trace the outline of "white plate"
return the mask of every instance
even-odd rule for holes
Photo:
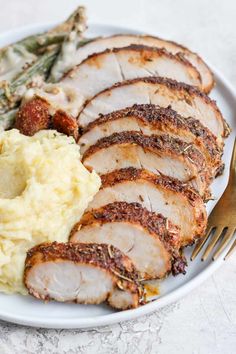
[[[0,294],[0,319],[20,324],[39,327],[52,328],[85,328],[106,325],[136,318],[142,315],[150,313],[172,302],[177,300],[195,288],[215,271],[223,262],[224,253],[216,262],[207,261],[202,263],[199,258],[193,262],[189,262],[186,276],[180,275],[177,277],[170,277],[161,283],[160,288],[160,297],[156,300],[137,309],[120,312],[116,312],[105,305],[95,306],[90,305],[66,304],[51,302],[46,304],[29,296],[11,295]],[[216,200],[212,201],[207,204],[207,209],[209,213],[223,192],[227,184],[228,179],[230,159],[236,130],[236,118],[234,113],[236,105],[236,97],[230,84],[213,68],[217,84],[211,95],[216,100],[224,116],[229,123],[233,131],[231,135],[226,141],[224,156],[224,160],[226,167],[223,176],[216,179],[212,186],[212,190]],[[4,45],[15,41],[27,35],[40,32],[50,27],[45,25],[43,26],[32,26],[19,29],[0,35],[0,48]],[[141,32],[124,28],[101,25],[91,25],[88,34],[92,36],[115,34],[116,33],[139,33]],[[187,249],[186,252],[187,257],[191,254],[191,249]]]

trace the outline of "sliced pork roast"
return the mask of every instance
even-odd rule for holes
[[[101,92],[87,102],[80,114],[78,120],[79,126],[84,128],[90,123],[97,119],[100,114],[107,114],[117,110],[133,106],[135,104],[153,104],[165,107],[169,106],[179,114],[184,117],[191,117],[197,119],[217,137],[218,144],[222,147],[223,142],[222,138],[228,136],[229,132],[228,126],[214,101],[197,89],[191,86],[168,79],[157,77],[145,77],[121,82],[108,89]]]
[[[191,244],[201,237],[204,233],[207,221],[207,216],[204,203],[201,197],[194,190],[189,188],[183,183],[165,176],[159,176],[147,171],[130,167],[126,169],[116,170],[110,173],[101,176],[102,184],[101,188],[89,205],[88,210],[97,209],[107,204],[119,201],[123,201],[129,203],[136,202],[140,204],[151,212],[160,213],[180,228],[181,246],[185,246]]]
[[[122,110],[116,111],[106,115],[101,116],[97,119],[89,124],[84,130],[78,142],[80,145],[82,155],[90,146],[95,144],[98,140],[113,134],[125,131],[139,131],[146,135],[158,135],[166,133],[176,138],[180,137],[184,141],[197,147],[205,157],[209,167],[212,171],[212,177],[223,170],[223,165],[221,159],[221,150],[218,146],[215,136],[211,133],[209,129],[203,126],[200,121],[190,117],[184,118],[171,109],[169,108],[161,108],[155,105],[149,104],[144,105],[135,105],[131,108],[127,108]]]
[[[148,76],[163,76],[201,88],[201,81],[199,73],[190,63],[180,56],[172,54],[163,49],[153,48],[140,45],[133,45],[126,47],[106,50],[101,53],[94,53],[66,74],[60,82],[67,86],[74,87],[85,99],[89,99],[101,91],[109,87],[118,82],[139,77]]]
[[[173,54],[177,54],[181,55],[196,67],[200,74],[202,83],[202,89],[208,94],[214,85],[214,80],[213,75],[211,71],[207,65],[197,54],[192,52],[185,47],[174,42],[161,39],[160,38],[146,35],[137,35],[125,34],[123,35],[115,35],[108,37],[99,38],[86,44],[78,49],[75,56],[74,61],[75,65],[80,63],[89,56],[94,53],[98,53],[103,51],[107,49],[124,47],[132,44],[136,44],[159,48],[163,48]]]
[[[179,254],[180,238],[179,228],[175,226],[166,218],[159,214],[151,212],[144,208],[138,203],[115,202],[89,212],[85,213],[81,220],[72,230],[70,240],[71,242],[94,243],[104,243],[111,244],[119,249],[131,259],[134,265],[141,275],[141,278],[145,280],[150,279],[163,278],[172,270],[175,275],[184,271],[185,262]]]
[[[30,294],[39,299],[46,300],[54,300],[62,302],[75,302],[85,304],[99,304],[106,300],[113,308],[120,309],[136,308],[141,303],[143,292],[142,287],[138,282],[138,274],[129,258],[116,248],[111,245],[103,244],[82,244],[58,243],[57,242],[39,245],[33,248],[28,252],[25,263],[24,282]]]
[[[143,135],[142,133],[130,131],[128,132],[115,133],[108,137],[101,139],[87,150],[83,156],[82,162],[90,170],[94,169],[100,175],[108,173],[118,169],[130,167],[143,168],[155,173],[177,179],[190,185],[205,199],[209,198],[209,192],[208,187],[211,181],[211,177],[204,158],[202,154],[192,145],[175,138],[170,137],[169,135],[149,136]]]

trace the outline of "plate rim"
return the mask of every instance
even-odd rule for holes
[[[0,311],[0,319],[9,322],[26,326],[57,329],[85,329],[109,325],[125,321],[132,320],[151,313],[178,300],[186,295],[201,284],[217,270],[223,263],[223,258],[226,252],[226,249],[218,260],[212,262],[203,270],[191,279],[168,294],[143,306],[136,309],[127,310],[104,315],[100,315],[88,318],[54,318],[50,319],[33,318],[29,316],[9,314],[9,312]],[[33,34],[37,31],[45,30],[55,25],[55,22],[48,23],[39,23],[22,26],[0,33],[0,41],[5,39],[7,37],[15,37],[20,33],[28,32]],[[236,91],[231,83],[214,66],[209,63],[209,61],[204,59],[205,61],[212,71],[217,81],[221,83],[236,103]],[[113,25],[108,23],[89,23],[90,26],[104,27],[109,28],[119,33],[131,31],[134,33],[145,33],[146,31],[141,29],[137,30],[131,27]],[[235,136],[235,132],[231,133]],[[152,35],[155,35],[154,30]]]

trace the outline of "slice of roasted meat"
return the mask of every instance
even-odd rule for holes
[[[113,135],[99,140],[96,144],[90,147],[85,153],[82,160],[85,166],[90,169],[94,169],[100,175],[108,173],[118,169],[130,167],[143,168],[149,171],[157,174],[164,175],[177,179],[190,185],[204,198],[209,198],[209,192],[208,187],[211,181],[211,177],[207,167],[206,162],[202,154],[194,146],[175,138],[170,137],[169,135],[149,136],[144,135],[138,132],[129,131],[129,132],[114,133]]]
[[[222,138],[229,134],[229,129],[218,108],[215,102],[196,88],[176,81],[159,77],[145,77],[121,82],[98,94],[86,103],[78,118],[79,126],[84,128],[101,114],[105,114],[137,104],[153,104],[165,107],[169,106],[179,114],[184,117],[191,117],[197,119],[213,133],[217,138],[218,144],[222,147],[223,142]]]
[[[94,121],[89,124],[84,130],[82,135],[79,140],[82,155],[91,145],[93,145],[100,139],[119,132],[128,131],[139,131],[146,135],[158,135],[166,133],[176,138],[180,137],[184,141],[195,146],[202,152],[205,157],[209,167],[212,169],[212,176],[215,176],[217,173],[222,171],[221,150],[218,146],[215,136],[211,133],[209,129],[203,126],[200,121],[190,117],[184,118],[171,109],[169,108],[161,108],[155,105],[149,104],[143,105],[134,105],[133,107],[115,111],[106,115],[101,115]]]
[[[161,39],[157,37],[145,35],[139,35],[125,34],[123,35],[115,35],[108,37],[99,38],[86,44],[78,49],[76,53],[76,57],[74,61],[77,65],[85,59],[91,54],[101,52],[107,49],[124,47],[133,44],[139,44],[148,46],[152,47],[163,48],[173,54],[183,55],[192,65],[196,67],[200,74],[202,83],[202,89],[208,94],[214,85],[214,79],[213,75],[211,71],[205,62],[195,53],[191,51],[185,47],[174,42]]]
[[[151,212],[160,213],[180,228],[181,246],[185,246],[193,243],[203,235],[206,227],[207,217],[205,206],[201,197],[196,192],[177,180],[162,176],[158,176],[145,170],[130,167],[126,169],[117,170],[101,176],[102,184],[101,188],[89,205],[88,210],[97,209],[108,204],[119,201],[130,203],[135,202],[139,203]]]
[[[25,264],[24,279],[24,283],[29,293],[39,299],[46,300],[54,300],[62,302],[75,302],[85,304],[99,304],[106,300],[113,308],[120,309],[136,308],[140,304],[143,292],[141,285],[138,282],[138,274],[129,258],[116,248],[111,245],[101,244],[58,243],[57,242],[39,245],[31,249],[27,254]]]
[[[128,79],[132,79],[145,76],[163,76],[201,88],[201,80],[198,71],[186,60],[182,57],[170,53],[163,49],[153,48],[140,45],[133,45],[126,47],[106,50],[101,53],[94,53],[66,74],[60,82],[64,85],[76,88],[76,89],[85,100],[89,99],[101,91],[117,83]]]
[[[94,243],[102,243],[111,244],[119,249],[131,259],[134,265],[141,275],[142,280],[153,279],[165,277],[172,270],[172,264],[176,272],[175,262],[179,263],[181,257],[179,253],[180,241],[180,236],[178,227],[174,226],[171,222],[160,214],[156,214],[147,210],[137,203],[116,202],[85,213],[81,220],[72,230],[70,240],[71,242]],[[179,267],[179,272],[185,271],[183,266],[185,262],[182,260],[182,266]]]

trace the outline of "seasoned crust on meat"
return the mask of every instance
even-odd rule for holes
[[[80,63],[91,54],[96,52],[101,52],[106,49],[114,48],[118,48],[126,46],[133,44],[139,44],[148,46],[152,47],[163,48],[173,54],[181,55],[186,59],[194,66],[196,67],[200,74],[202,80],[202,84],[203,90],[207,93],[211,90],[214,85],[214,79],[213,74],[205,62],[195,53],[191,51],[187,48],[175,42],[148,35],[121,34],[118,34],[107,37],[100,37],[86,44],[78,50],[76,59],[78,63]]]
[[[146,170],[131,167],[123,169],[117,170],[110,173],[106,174],[100,176],[102,182],[101,189],[120,183],[127,180],[135,181],[139,179],[149,180],[156,185],[160,185],[171,190],[175,192],[181,193],[182,195],[186,196],[193,206],[198,204],[198,203],[201,198],[195,191],[190,188],[185,184],[179,181],[169,177],[156,175]],[[202,222],[202,217],[201,220]]]
[[[201,170],[205,170],[205,161],[200,152],[195,149],[193,145],[185,143],[179,139],[175,139],[166,134],[158,136],[154,135],[148,136],[142,134],[138,132],[123,132],[119,133],[115,133],[112,135],[99,140],[96,144],[90,147],[85,153],[83,157],[83,161],[92,154],[98,150],[103,149],[115,144],[120,144],[127,143],[136,144],[141,146],[146,149],[149,149],[150,151],[161,150],[165,149],[165,152],[168,154],[176,153],[178,155],[186,156],[191,162],[193,161]]]
[[[177,54],[183,56],[184,54],[184,58],[188,60],[191,64],[197,68],[200,74],[202,81],[203,87],[203,91],[207,93],[211,91],[215,84],[213,72],[212,71],[209,67],[202,59],[197,53],[193,52],[186,47],[174,41],[169,40],[167,41],[158,37],[148,35],[139,36],[142,38],[151,38],[155,40],[159,40],[165,43],[165,42],[171,45],[176,48],[178,47],[179,51]],[[209,82],[206,85],[204,75],[200,69],[200,65],[203,69],[204,66],[204,71],[208,73],[207,74]],[[196,62],[198,62],[198,65],[196,65]],[[170,49],[165,48],[168,50]],[[194,56],[194,61],[193,59]]]
[[[83,131],[81,138],[83,139],[84,134],[105,123],[115,121],[119,119],[124,119],[133,117],[141,122],[142,126],[149,126],[151,131],[153,129],[158,129],[161,131],[178,135],[182,138],[191,136],[191,139],[194,140],[195,145],[200,148],[202,152],[206,155],[209,162],[212,166],[213,170],[213,174],[217,174],[217,171],[222,171],[222,163],[221,158],[222,152],[217,143],[215,137],[208,128],[204,127],[199,120],[190,117],[186,118],[182,117],[169,107],[167,108],[162,108],[152,104],[142,104],[116,111],[106,115],[101,115],[94,121],[89,124]]]
[[[181,244],[185,246],[194,242],[204,234],[207,221],[207,216],[204,204],[201,197],[195,191],[191,189],[185,184],[172,178],[163,176],[158,176],[146,170],[131,167],[123,169],[117,170],[101,176],[102,185],[91,206],[89,209],[102,205],[100,200],[104,200],[101,195],[102,191],[108,188],[110,195],[107,202],[105,194],[105,204],[112,201],[117,195],[117,201],[122,200],[128,200],[132,197],[132,193],[126,198],[123,199],[123,194],[126,189],[119,189],[119,185],[124,186],[128,183],[127,188],[131,188],[132,184],[129,182],[134,182],[133,189],[137,183],[137,193],[142,198],[143,191],[139,190],[142,184],[145,183],[147,194],[147,182],[152,186],[156,186],[158,190],[162,190],[165,197],[166,205],[174,203],[174,208],[177,208],[176,199],[171,199],[174,193],[177,197],[179,202],[179,209],[183,208],[190,209],[193,216],[192,222],[189,216],[189,226],[188,229],[185,221],[184,227],[188,232],[181,230],[181,235],[182,237]],[[159,207],[163,203],[157,200],[156,206],[152,205],[152,200],[155,190],[152,190],[152,196],[144,196],[140,203],[146,203],[146,198],[148,198],[151,204],[150,210],[157,212],[158,208],[164,208],[158,210],[161,212],[166,216],[167,211],[165,206]],[[110,188],[118,186],[117,193],[116,195]],[[178,225],[179,219],[176,219],[174,214],[172,221]],[[133,201],[136,201],[135,191],[133,191]],[[121,198],[119,200],[119,192]],[[172,215],[173,213],[173,209],[171,209]],[[175,215],[179,215],[177,211]],[[100,194],[101,199],[98,199]]]
[[[168,51],[164,48],[152,47],[147,45],[139,44],[131,44],[128,46],[126,46],[118,48],[111,48],[107,49],[100,53],[94,53],[88,56],[82,63],[88,59],[93,58],[100,55],[100,54],[111,53],[118,53],[122,50],[123,51],[127,51],[131,50],[139,52],[141,52],[141,59],[143,62],[152,60],[152,57],[151,52],[158,54],[158,56],[166,56],[173,59],[176,59],[176,56],[179,60],[179,61],[186,65],[190,68],[193,68],[193,72],[200,81],[201,81],[200,75],[199,73],[193,65],[185,58],[180,53],[174,54]]]
[[[37,267],[39,264],[51,262],[68,261],[77,264],[83,264],[96,267],[110,273],[110,274],[117,289],[126,290],[133,296],[133,302],[132,307],[136,307],[141,303],[143,295],[143,287],[138,283],[139,277],[137,272],[129,258],[116,248],[111,245],[101,244],[60,243],[54,242],[52,243],[45,243],[34,247],[28,251],[25,263],[24,279],[24,283],[31,295],[44,300],[50,300],[50,297],[39,293],[28,284],[28,279],[32,268]],[[109,294],[107,299],[109,303],[109,297],[113,294]]]
[[[168,219],[159,214],[151,212],[144,208],[138,203],[114,202],[102,207],[86,212],[80,221],[74,227],[71,232],[70,238],[72,239],[75,233],[85,227],[95,224],[102,225],[108,223],[116,223],[123,222],[131,224],[140,225],[142,228],[147,230],[152,237],[159,239],[163,244],[165,248],[170,254],[172,261],[172,266],[177,262],[181,267],[175,267],[174,275],[185,272],[185,267],[186,263],[184,258],[179,254],[180,240],[179,228],[171,223]]]
[[[69,243],[60,243],[55,242],[51,243],[44,243],[31,248],[27,253],[25,264],[25,271],[24,280],[27,276],[27,273],[31,267],[38,263],[37,251],[40,253],[40,261],[46,262],[59,260],[57,258],[68,260],[75,262],[90,263],[108,270],[113,267],[115,268],[119,275],[134,281],[138,281],[138,274],[132,263],[128,257],[122,254],[122,252],[113,246],[109,247],[105,244],[87,244],[79,243],[75,244]]]
[[[188,130],[202,140],[206,146],[209,153],[213,158],[215,155],[220,153],[219,148],[216,142],[214,135],[210,132],[208,128],[204,127],[198,120],[191,117],[185,118],[181,117],[177,112],[171,109],[171,107],[164,108],[151,104],[143,104],[139,105],[135,104],[134,106],[119,110],[106,115],[100,115],[98,119],[92,122],[83,130],[83,134],[85,133],[95,126],[102,123],[122,118],[135,116],[144,122],[153,126],[158,126],[159,122],[164,125],[168,126],[170,121],[176,128],[176,131],[181,128],[182,129]]]
[[[168,78],[158,77],[143,77],[141,78],[137,78],[130,80],[123,81],[115,84],[111,87],[102,91],[97,94],[91,99],[87,100],[84,105],[84,107],[79,114],[78,119],[79,125],[81,125],[80,120],[80,115],[84,113],[82,112],[87,109],[90,103],[94,101],[98,97],[102,96],[104,94],[110,95],[111,90],[117,88],[124,87],[138,83],[145,83],[153,85],[162,85],[173,91],[177,98],[186,102],[186,104],[192,106],[194,98],[199,98],[208,105],[215,113],[215,115],[220,122],[222,122],[223,128],[223,137],[227,137],[230,133],[230,129],[227,123],[224,119],[218,107],[217,106],[215,101],[201,91],[195,87],[186,84],[181,82],[181,83],[174,80]],[[157,91],[158,94],[158,88]]]
[[[167,221],[167,218],[163,217],[162,215],[150,212],[146,208],[142,208],[140,204],[138,203],[114,202],[98,209],[85,213],[78,224],[72,230],[71,234],[73,234],[76,229],[86,226],[94,222],[99,223],[115,222],[119,222],[124,221],[132,223],[137,223],[148,230],[151,233],[155,233],[161,240],[165,245],[166,248],[173,253],[180,247],[179,231],[178,227]]]
[[[191,85],[168,78],[157,76],[149,76],[151,77],[134,78],[136,79],[126,80],[115,84],[111,87],[120,87],[121,86],[128,85],[131,83],[139,82],[140,80],[147,83],[156,84],[163,84],[169,88],[179,92],[179,94],[183,94],[183,100],[184,98],[187,102],[192,98],[185,95],[187,94],[190,96],[195,95],[200,97],[204,99],[205,102],[214,105],[214,108],[221,114],[218,107],[216,106],[216,102],[213,100],[207,95],[196,87]],[[102,91],[103,92],[109,91],[111,88],[109,88]],[[94,96],[95,97],[101,93],[101,92]]]
[[[94,153],[99,150],[104,149],[112,145],[121,144],[135,144],[140,146],[145,149],[149,150],[153,152],[164,151],[166,155],[171,155],[175,154],[179,156],[186,157],[189,161],[197,166],[199,172],[209,185],[210,181],[210,177],[206,169],[206,165],[205,160],[200,152],[192,145],[184,142],[179,139],[175,139],[166,134],[167,135],[154,136],[156,135],[146,136],[138,132],[129,132],[114,133],[113,135],[99,140],[96,144],[90,147],[85,153],[83,157],[82,161],[85,161],[88,157]]]
[[[210,172],[207,168],[205,159],[201,153],[192,145],[184,142],[179,139],[175,139],[167,135],[155,135],[147,136],[138,132],[130,131],[126,132],[116,133],[108,137],[101,139],[87,150],[83,156],[82,161],[86,167],[95,169],[97,173],[102,174],[110,172],[115,169],[126,167],[136,167],[140,157],[138,151],[136,153],[133,149],[139,149],[143,150],[145,154],[149,152],[151,160],[144,159],[142,155],[143,162],[140,164],[144,163],[143,168],[145,168],[145,160],[151,163],[149,170],[155,169],[159,174],[165,174],[175,178],[172,170],[168,170],[168,162],[165,162],[163,166],[155,166],[153,158],[162,159],[171,159],[181,164],[181,173],[186,175],[181,180],[193,184],[195,189],[199,192],[204,199],[209,199],[210,194],[208,188],[212,178]],[[118,155],[112,160],[112,164],[108,165],[105,158],[103,165],[100,160],[103,153],[104,152],[116,154],[117,152],[111,150],[118,149]],[[95,165],[100,161],[98,166]],[[130,165],[128,166],[127,165],[129,161]],[[123,165],[125,161],[126,166]]]
[[[168,58],[181,64],[185,66],[188,70],[188,74],[198,87],[201,88],[202,84],[200,75],[196,68],[187,60],[183,56],[179,54],[174,55],[163,48],[151,47],[139,44],[132,44],[126,47],[118,48],[107,49],[102,52],[98,53],[94,53],[90,55],[79,64],[73,68],[67,73],[65,74],[63,78],[69,77],[73,77],[74,73],[77,69],[77,68],[85,63],[94,66],[100,67],[101,63],[100,62],[102,57],[108,53],[112,53],[117,54],[128,52],[136,52],[139,54],[139,58],[130,58],[130,64],[134,59],[136,64],[142,65],[146,62],[151,62],[158,57]]]

